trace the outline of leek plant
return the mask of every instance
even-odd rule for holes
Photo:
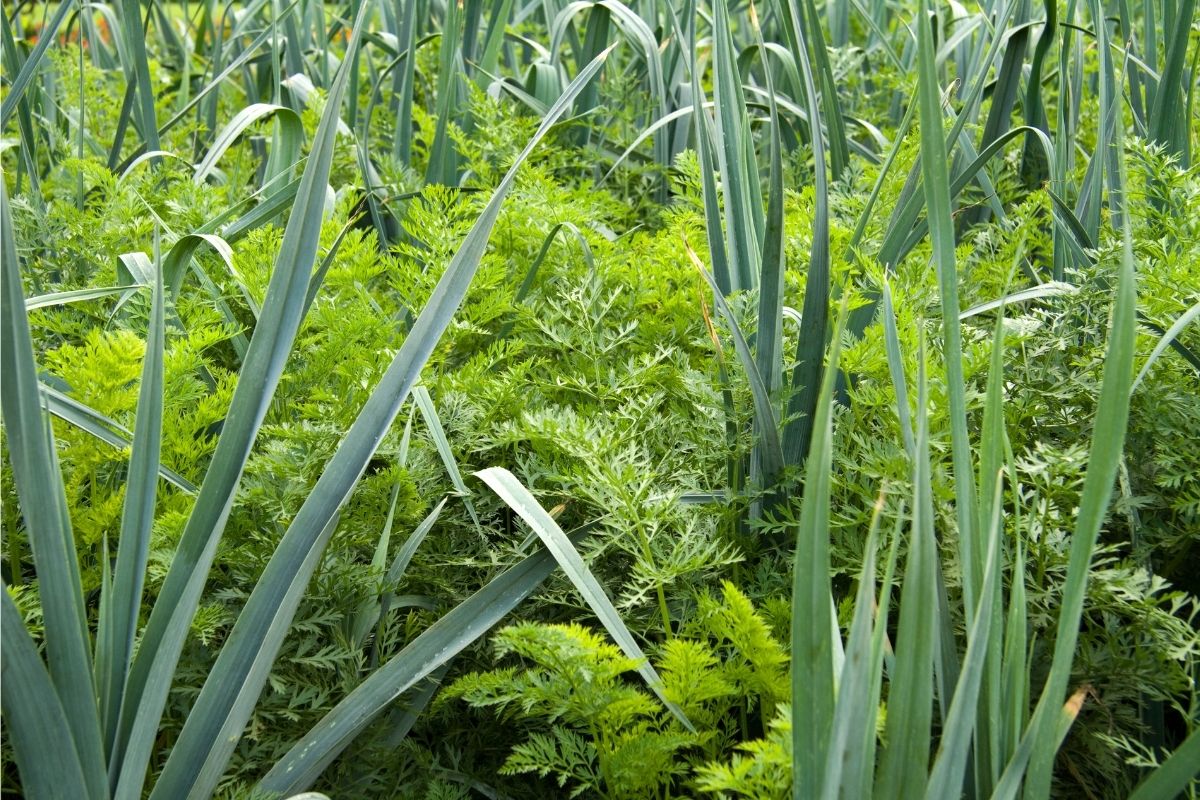
[[[873,557],[867,557],[844,659],[831,657],[843,647],[824,623],[830,612],[828,537],[832,380],[826,375],[808,461],[793,576],[793,797],[948,797],[965,791],[979,797],[1048,797],[1053,757],[1080,707],[1080,693],[1067,694],[1091,559],[1113,489],[1125,433],[1132,376],[1136,300],[1133,255],[1127,226],[1087,474],[1076,523],[1051,667],[1040,693],[1025,681],[1004,679],[1022,671],[1027,658],[1020,552],[1010,555],[1013,572],[1008,607],[1004,608],[1000,577],[1005,559],[1001,527],[1006,466],[1002,400],[1003,306],[996,326],[980,442],[973,446],[966,425],[956,277],[955,236],[943,138],[936,133],[921,138],[922,179],[943,312],[945,379],[949,392],[958,548],[966,629],[965,653],[956,669],[942,651],[946,620],[932,611],[946,590],[936,564],[928,429],[926,355],[920,353],[916,423],[910,424],[902,369],[894,372],[903,430],[916,430],[907,449],[913,466],[907,565],[900,595],[894,664],[882,681],[886,616],[888,585],[875,604]],[[919,107],[922,130],[941,130],[942,116],[931,31],[923,24],[917,29]],[[876,745],[873,718],[863,710],[877,705],[884,682],[888,687],[888,717],[878,771],[872,785]],[[1153,784],[1168,797],[1191,779],[1166,766],[1138,791],[1147,792]],[[885,286],[884,321],[890,333],[889,361],[899,361],[895,323]],[[935,695],[940,713],[940,743],[934,751],[931,735]],[[841,330],[837,330],[827,369],[836,370]],[[1037,701],[1028,721],[1023,710],[1028,701]],[[1179,754],[1195,747],[1195,733]]]
[[[961,664],[947,609],[948,586],[934,556],[925,358],[921,355],[917,423],[912,425],[893,314],[884,284],[884,313],[901,425],[913,470],[907,566],[901,594],[895,663],[884,672],[883,644],[888,626],[885,599],[861,591],[846,642],[826,622],[833,613],[829,555],[832,406],[842,327],[827,334],[826,311],[830,303],[826,142],[834,149],[833,128],[823,137],[809,53],[826,49],[819,30],[806,29],[804,8],[796,9],[795,62],[803,78],[814,161],[815,218],[796,364],[783,424],[774,402],[780,391],[778,329],[782,317],[777,260],[779,228],[766,235],[755,150],[745,148],[749,127],[725,7],[713,7],[712,43],[715,120],[695,114],[715,303],[725,315],[752,393],[755,441],[748,480],[731,489],[770,492],[788,467],[803,466],[803,502],[797,529],[792,594],[793,715],[792,728],[793,797],[947,797],[965,790],[973,797],[1049,797],[1052,760],[1080,707],[1081,694],[1066,694],[1090,567],[1121,459],[1131,385],[1136,307],[1134,265],[1127,222],[1104,378],[1049,674],[1040,692],[1016,679],[1029,659],[1020,554],[1007,552],[1003,541],[1006,451],[1002,406],[1003,300],[995,337],[980,443],[971,442],[967,421],[953,199],[973,181],[994,192],[984,169],[1007,142],[1023,135],[1027,162],[1061,177],[1064,155],[1047,136],[1039,92],[1031,85],[1027,127],[1009,128],[1028,31],[1028,8],[1010,3],[994,7],[995,33],[982,37],[965,65],[968,96],[943,140],[945,107],[931,25],[935,10],[922,2],[914,25],[921,149],[886,234],[879,260],[892,268],[928,234],[942,311],[942,348],[949,407],[957,557],[966,634]],[[1055,196],[1055,241],[1075,254],[1063,260],[1055,249],[1053,277],[1061,282],[1063,265],[1096,246],[1102,196],[1106,196],[1117,225],[1124,217],[1124,166],[1105,20],[1096,15],[1100,60],[1099,142],[1074,209]],[[721,295],[758,289],[756,359]],[[998,72],[979,150],[965,138],[964,125],[978,113],[981,91],[995,63]],[[775,192],[780,131],[775,92],[768,88],[769,187]],[[881,686],[888,686],[888,723],[877,772],[874,721],[864,710],[879,705]],[[1011,566],[1009,605],[1003,602],[1001,574],[1007,561]],[[856,334],[872,315],[873,303],[853,316]],[[1043,61],[1049,41],[1044,34],[1035,48],[1035,67]],[[932,710],[939,710],[940,746],[934,751]],[[1191,780],[1172,770],[1172,792]],[[1001,36],[1016,25],[999,64]],[[873,587],[874,569],[864,565],[864,587]],[[827,364],[820,361],[827,335],[833,341]],[[869,204],[856,229],[856,241],[865,229]],[[1158,355],[1176,338],[1167,335],[1154,352]],[[1070,285],[1046,284],[1041,296]],[[1024,717],[1025,702],[1036,703],[1031,718]],[[969,166],[949,157],[957,147]],[[693,92],[702,100],[700,82],[693,76]],[[1179,97],[1173,75],[1169,97]],[[832,19],[833,36],[844,35]]]

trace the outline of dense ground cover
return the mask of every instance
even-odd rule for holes
[[[1200,581],[1200,168],[1194,167],[1198,38],[1194,1],[946,4],[787,0],[762,3],[577,2],[123,3],[18,4],[4,9],[0,238],[3,274],[3,793],[31,797],[284,797],[312,788],[339,797],[1195,797],[1200,750]]]

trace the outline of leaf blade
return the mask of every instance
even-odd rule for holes
[[[638,672],[667,708],[690,730],[691,725],[681,708],[666,697],[661,679],[627,628],[602,587],[588,568],[567,536],[527,489],[507,470],[501,467],[493,467],[474,473],[483,481],[531,527],[622,650],[628,657],[639,661]]]
[[[0,181],[0,329],[0,372],[4,376],[0,399],[15,485],[39,581],[51,681],[60,698],[90,797],[99,798],[106,792],[99,718],[92,690],[92,658],[76,548],[51,423],[43,413],[32,340],[25,305],[6,186]]]

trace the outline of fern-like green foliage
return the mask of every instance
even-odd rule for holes
[[[754,607],[748,596],[730,582],[724,581],[719,599],[711,595],[704,595],[699,599],[695,629],[700,635],[704,635],[722,657],[722,674],[735,687],[737,696],[746,698],[754,704],[764,724],[773,717],[777,705],[787,699],[790,688],[788,675],[789,657],[786,649],[776,637],[770,624]]]
[[[715,762],[699,767],[696,786],[702,791],[716,795],[723,800],[742,798],[746,800],[783,800],[791,795],[792,758],[791,751],[791,707],[783,703],[770,722],[769,733],[765,738],[742,744],[727,763]]]
[[[677,725],[650,693],[624,678],[638,666],[605,638],[579,625],[542,625],[527,623],[504,628],[492,639],[498,657],[515,656],[533,663],[532,668],[509,668],[464,676],[447,689],[447,696],[460,697],[475,707],[492,707],[503,716],[543,721],[554,726],[550,731],[532,732],[526,740],[516,745],[502,768],[502,774],[537,773],[540,777],[554,776],[560,787],[570,786],[571,797],[584,794],[621,799],[655,796],[683,766],[677,752],[693,744],[696,739]]]
[[[524,623],[503,628],[491,639],[498,661],[518,660],[521,666],[506,666],[461,677],[445,690],[442,699],[459,698],[478,709],[491,709],[501,720],[514,722],[525,738],[515,743],[499,772],[506,775],[530,773],[551,778],[572,797],[638,798],[686,795],[706,758],[726,752],[747,734],[747,711],[760,711],[763,721],[773,718],[787,688],[787,653],[745,595],[727,581],[720,596],[704,595],[697,598],[698,612],[680,634],[663,642],[655,659],[668,698],[682,707],[697,729],[686,731],[647,690],[630,679],[637,665],[603,636],[577,624],[559,625]]]

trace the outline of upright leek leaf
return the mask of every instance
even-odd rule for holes
[[[751,349],[728,303],[722,295],[716,279],[709,274],[685,238],[684,243],[685,251],[693,264],[714,291],[714,302],[728,322],[734,343],[735,351],[747,375],[755,410],[756,433],[760,438],[759,450],[763,474],[779,474],[783,465],[783,453],[778,434],[778,421],[766,385],[758,371]]]
[[[793,719],[792,728],[793,799],[803,800],[820,797],[834,719],[834,632],[829,622],[834,613],[830,572],[829,533],[833,438],[832,417],[834,379],[837,369],[843,325],[846,316],[844,304],[830,349],[829,362],[817,401],[812,443],[806,463],[804,490],[792,571],[791,671]]]
[[[137,101],[133,109],[135,122],[148,151],[160,150],[158,127],[155,109],[155,94],[149,71],[149,58],[146,46],[146,26],[149,20],[148,15],[143,22],[141,3],[137,0],[122,0],[121,5],[120,31],[116,32],[123,38],[125,47],[120,50],[127,83],[133,90]]]
[[[874,748],[876,699],[871,690],[877,664],[872,657],[872,642],[875,625],[874,615],[877,537],[883,496],[877,504],[864,550],[863,562],[854,607],[854,614],[846,644],[845,659],[838,681],[838,689],[825,765],[820,783],[823,800],[862,796],[846,792],[851,787],[862,788],[866,764],[866,750]]]
[[[59,27],[66,18],[75,8],[75,2],[61,2],[54,15],[41,32],[39,40],[27,58],[22,62],[7,91],[0,107],[0,129],[5,128],[21,102],[25,101],[25,91],[37,72],[49,47],[56,40]],[[12,45],[6,40],[5,49]],[[14,47],[13,56],[17,55]]]
[[[784,256],[784,200],[781,127],[772,71],[766,61],[765,44],[755,16],[755,31],[767,81],[770,132],[769,151],[768,204],[759,282],[758,325],[756,355],[758,369],[764,380],[768,392],[774,396],[780,387],[782,378],[782,326],[785,261]]]
[[[814,225],[795,366],[791,378],[791,392],[783,437],[784,459],[787,464],[797,464],[808,453],[815,423],[818,387],[822,384],[822,355],[825,345],[830,297],[830,263],[829,188],[824,141],[819,134],[813,137],[815,205]],[[810,126],[819,131],[822,118],[806,47],[798,49],[798,60],[804,88]]]
[[[553,571],[555,563],[548,550],[541,550],[498,576],[423,632],[398,654],[369,676],[307,733],[267,774],[259,786],[266,791],[288,794],[308,789],[321,773],[389,704],[447,663],[464,648],[481,637],[539,586]]]
[[[100,723],[93,690],[91,648],[74,538],[50,420],[42,411],[40,388],[21,281],[6,184],[0,180],[0,372],[3,376],[0,400],[15,486],[38,578],[50,678],[59,696],[71,736],[58,747],[73,747],[88,791],[85,797],[100,798],[106,793]]]
[[[999,501],[1002,485],[997,481],[992,515],[989,527],[988,549],[980,597],[968,634],[966,654],[941,735],[940,744],[925,792],[926,800],[938,800],[945,797],[958,796],[961,792],[973,735],[977,727],[988,724],[988,718],[980,713],[977,703],[984,674],[985,661],[992,651],[991,630],[999,571],[998,556],[1001,538]]]
[[[1193,731],[1172,755],[1143,781],[1130,796],[1130,800],[1152,800],[1177,796],[1184,792],[1200,771],[1200,731]]]
[[[935,652],[938,636],[936,543],[934,537],[927,403],[928,396],[923,347],[918,362],[918,392],[913,470],[913,497],[911,534],[901,595],[897,633],[895,667],[891,675],[886,732],[886,744],[873,795],[884,800],[919,797],[925,794],[931,735]]]
[[[111,748],[115,739],[126,679],[132,659],[148,559],[160,468],[160,456],[163,419],[165,313],[164,284],[160,260],[154,285],[148,336],[142,370],[132,451],[128,471],[112,593],[102,609],[99,621],[96,672],[106,747]]]
[[[745,101],[725,2],[720,0],[713,4],[714,95],[716,111],[716,149],[721,179],[725,218],[725,236],[729,244],[728,256],[733,292],[756,287],[759,275],[765,224],[759,174]]]
[[[695,39],[695,28],[693,28],[691,72],[691,91],[693,100],[697,155],[700,165],[701,188],[705,215],[705,226],[712,272],[719,293],[727,295],[741,286],[735,284],[737,278],[731,265],[731,258],[727,251],[716,177],[717,170],[712,117],[706,112],[706,97],[701,82],[701,66]],[[694,5],[695,0],[690,0],[690,4]]]
[[[1119,462],[1122,455],[1128,419],[1136,324],[1136,292],[1131,234],[1126,217],[1123,247],[1111,327],[1083,489],[1074,528],[1051,665],[1026,737],[1033,741],[1025,787],[1025,797],[1032,800],[1046,796],[1049,791],[1053,764],[1060,736],[1058,715],[1068,685],[1079,632],[1091,562],[1100,529],[1106,517]]]
[[[525,521],[539,538],[627,657],[641,662],[638,668],[639,673],[668,709],[690,730],[691,725],[681,708],[665,695],[662,681],[623,622],[604,591],[567,536],[524,486],[506,469],[494,467],[476,473],[491,489]]]
[[[71,726],[52,682],[6,586],[0,585],[0,662],[4,677],[0,685],[0,701],[25,797],[33,800],[105,797],[89,793],[81,763],[75,748],[63,745],[72,739]]]
[[[976,539],[976,488],[966,421],[966,388],[963,370],[954,227],[952,215],[946,144],[942,136],[941,94],[934,64],[934,45],[930,28],[926,23],[929,0],[921,0],[918,11],[918,85],[921,133],[921,167],[935,268],[937,275],[942,315],[943,353],[945,364],[951,436],[952,461],[955,475],[955,508],[958,530],[959,559],[963,567],[963,599],[968,609],[976,606],[979,548]]]
[[[1196,91],[1189,86],[1186,97],[1182,87],[1190,35],[1197,0],[1181,0],[1177,9],[1173,29],[1167,32],[1169,42],[1167,46],[1165,62],[1149,116],[1150,124],[1150,139],[1167,147],[1168,152],[1183,158],[1182,166],[1188,166],[1190,115],[1188,112],[1189,99]],[[1194,83],[1196,77],[1193,73],[1189,82]]]
[[[267,412],[301,322],[310,274],[316,257],[324,211],[324,196],[332,161],[341,103],[348,80],[348,58],[331,88],[297,192],[262,309],[247,352],[220,439],[172,563],[147,624],[129,676],[118,735],[109,761],[117,776],[117,795],[136,796],[140,794],[168,691],[222,532],[232,508],[239,481],[259,428]],[[372,2],[362,2],[347,52],[357,49]],[[182,787],[176,787],[180,798],[187,793]]]

